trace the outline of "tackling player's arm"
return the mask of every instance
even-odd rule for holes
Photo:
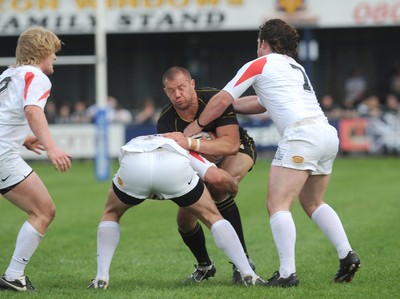
[[[231,124],[229,125],[218,127],[216,131],[216,135],[215,139],[208,140],[202,139],[201,140],[188,137],[186,137],[180,132],[172,132],[163,134],[164,137],[170,138],[174,140],[182,147],[186,149],[195,151],[205,155],[220,156],[235,155],[239,150],[240,143],[239,130],[238,125]]]
[[[238,99],[233,102],[233,106],[236,113],[247,115],[250,114],[258,114],[266,112],[266,108],[259,103],[258,101],[258,97],[254,95],[252,96],[248,96],[242,97]]]
[[[214,120],[221,116],[228,107],[232,104],[234,100],[232,96],[227,92],[222,90],[212,97],[205,108],[196,121],[193,122],[185,128],[184,132],[185,136],[191,136],[198,133],[203,130],[201,128],[206,126]]]
[[[236,196],[238,191],[238,187],[239,177],[233,177],[226,171],[222,169],[217,168],[215,164],[209,161],[200,154],[196,152],[190,151],[189,156],[191,166],[206,183],[212,184],[214,189],[222,192],[227,193],[232,196]]]

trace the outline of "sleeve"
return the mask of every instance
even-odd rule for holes
[[[35,105],[40,107],[44,109],[51,90],[51,83],[47,76],[42,73],[26,72],[24,76],[25,85],[23,93],[24,101],[24,107],[28,105]]]
[[[196,152],[192,151],[189,152],[190,163],[192,167],[199,175],[202,180],[204,180],[204,177],[207,171],[210,167],[216,167],[216,165],[206,159],[200,154]]]
[[[249,87],[251,87],[256,80],[258,76],[262,74],[264,67],[266,64],[267,60],[266,56],[264,56],[247,63],[240,69],[235,76],[235,77],[222,89],[231,94],[234,99],[238,99]]]

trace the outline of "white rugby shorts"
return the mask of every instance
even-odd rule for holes
[[[21,182],[33,171],[31,167],[17,154],[3,154],[0,158],[0,190],[7,188]]]
[[[331,173],[334,161],[338,152],[339,144],[338,135],[336,129],[325,121],[318,121],[314,123],[295,124],[284,131],[283,137],[279,144],[272,162],[272,166],[277,166],[300,170],[310,170],[312,175],[326,175]]]
[[[186,194],[192,190],[197,184],[200,178],[193,169],[190,164],[189,157],[164,148],[159,148],[150,152],[126,152],[121,159],[119,168],[113,179],[115,186],[123,192],[133,197],[141,199],[151,198],[164,199],[176,198]]]

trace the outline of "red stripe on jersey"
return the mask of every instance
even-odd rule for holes
[[[261,74],[264,67],[267,61],[267,58],[265,57],[260,58],[262,59],[258,59],[251,64],[247,69],[236,83],[235,83],[234,87],[235,87],[253,76]]]
[[[204,163],[205,163],[205,161],[202,156],[199,156],[201,155],[197,152],[193,151],[189,151],[189,154],[200,161]]]
[[[50,93],[50,90],[46,91],[38,100],[39,101],[43,99],[47,99]]]
[[[25,75],[24,79],[25,81],[24,96],[24,100],[26,100],[27,95],[29,87],[30,87],[30,83],[31,84],[34,77],[34,74],[31,72],[27,72]]]

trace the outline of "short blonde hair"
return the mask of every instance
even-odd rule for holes
[[[38,66],[42,61],[50,55],[59,51],[63,43],[54,33],[42,27],[31,27],[25,31],[19,36],[16,49],[16,66],[23,65],[33,65]]]

